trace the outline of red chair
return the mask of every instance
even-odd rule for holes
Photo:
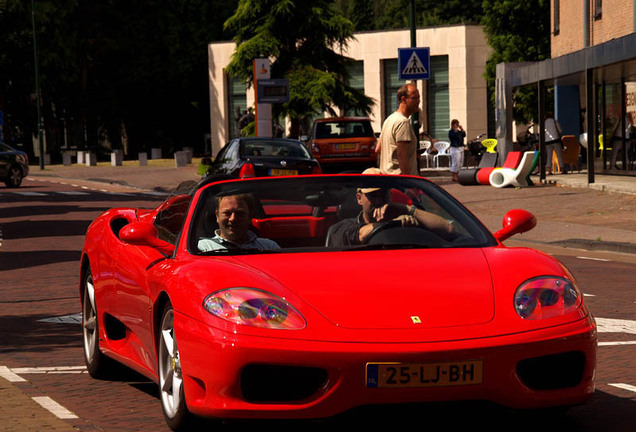
[[[524,152],[517,151],[509,152],[504,163],[503,167],[505,168],[516,169],[520,162]],[[477,183],[484,185],[490,185],[490,175],[492,171],[497,168],[491,167],[486,167],[479,170],[476,175]]]

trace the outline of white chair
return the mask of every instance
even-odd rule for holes
[[[521,161],[516,169],[506,168],[495,168],[491,173],[489,177],[490,184],[496,188],[502,188],[507,186],[522,187],[529,186],[528,177],[538,161],[538,151],[528,151],[523,154]]]
[[[426,162],[426,168],[430,167],[429,159],[433,159],[433,155],[427,151],[431,148],[431,141],[425,140],[423,141],[419,141],[419,148],[421,152],[423,149],[423,153],[421,154],[421,158],[424,158]]]
[[[450,143],[445,141],[438,141],[433,145],[439,152],[434,156],[433,161],[436,168],[439,168],[439,157],[447,157],[450,165],[450,161],[451,157],[450,152],[449,154]]]

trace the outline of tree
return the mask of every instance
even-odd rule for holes
[[[487,62],[485,75],[489,89],[494,98],[494,86],[496,75],[496,64],[503,62],[517,62],[540,61],[550,57],[550,2],[546,0],[530,0],[521,2],[516,0],[483,0],[484,17],[483,21],[488,42],[493,50]],[[537,118],[537,97],[535,88],[517,90],[514,96],[514,120],[526,123]]]
[[[335,5],[337,9],[353,22],[357,31],[405,28],[409,27],[409,16],[410,0],[336,0]],[[416,0],[415,4],[416,10],[416,26],[421,27],[457,24],[479,24],[482,16],[481,0],[446,0],[442,2],[438,0]]]
[[[207,44],[211,41],[231,38],[223,29],[223,23],[233,12],[238,0],[211,2],[207,0],[147,0],[143,2],[131,2],[127,0],[34,0],[43,117],[46,128],[48,151],[56,151],[64,139],[63,124],[68,131],[69,144],[81,148],[86,144],[92,149],[99,150],[99,143],[107,140],[113,148],[121,147],[120,137],[125,127],[128,135],[130,153],[155,145],[158,136],[165,136],[169,151],[178,146],[202,146],[204,133],[209,132]],[[5,139],[21,130],[28,141],[36,125],[33,42],[31,26],[31,3],[20,0],[0,0],[0,107],[5,113]]]
[[[347,84],[348,75],[347,66],[352,60],[341,53],[353,37],[353,24],[333,8],[333,0],[312,0],[301,2],[290,0],[240,0],[235,13],[225,23],[225,28],[235,34],[236,49],[227,70],[229,75],[243,78],[249,86],[253,79],[252,63],[255,58],[272,58],[271,77],[290,79],[290,99],[288,103],[273,106],[273,115],[289,116],[292,124],[289,136],[299,137],[301,119],[326,111],[335,116],[334,106],[342,110],[356,109],[369,115],[373,103],[372,99]]]

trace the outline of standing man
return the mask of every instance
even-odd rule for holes
[[[383,125],[380,137],[380,159],[379,168],[383,174],[395,174],[418,175],[417,151],[418,141],[410,122],[410,116],[419,111],[420,95],[415,84],[410,83],[401,87],[397,92],[398,106],[397,110],[386,119]]]

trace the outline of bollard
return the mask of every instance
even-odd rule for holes
[[[114,166],[122,166],[123,162],[123,151],[121,150],[114,150],[111,154],[111,165]]]
[[[184,167],[187,165],[187,152],[183,151],[178,151],[174,153],[175,163],[177,168]]]
[[[84,157],[86,166],[96,166],[97,164],[96,154],[94,153],[89,152],[85,152]]]
[[[141,166],[147,166],[148,164],[148,160],[147,153],[145,152],[141,152],[138,154],[139,164]]]

